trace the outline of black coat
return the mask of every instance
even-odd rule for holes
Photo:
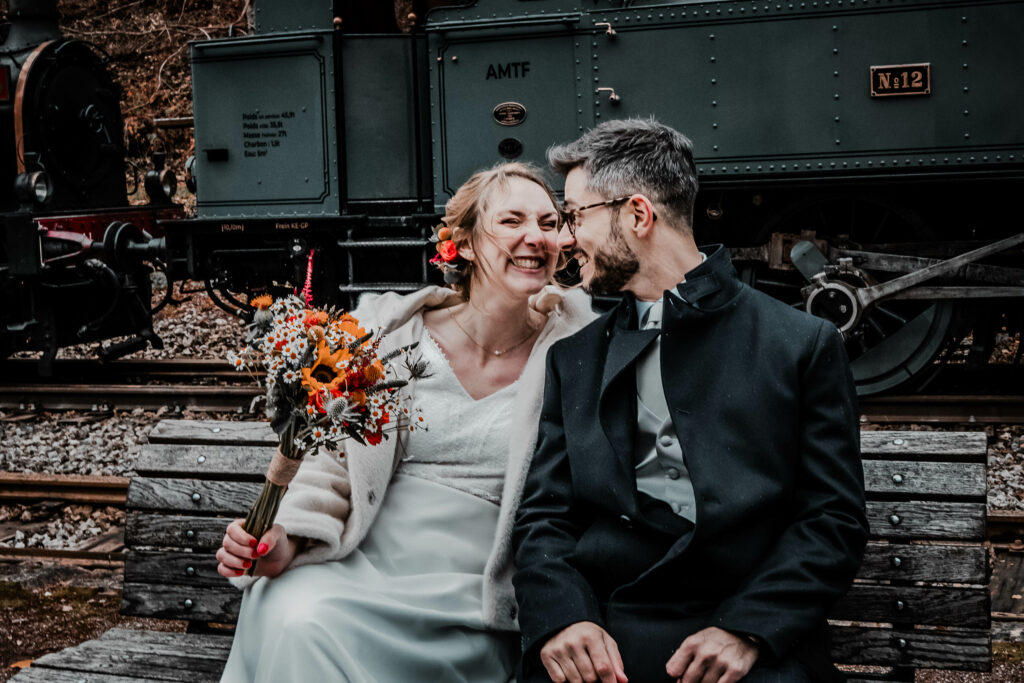
[[[708,260],[690,272],[679,290],[686,302],[666,293],[662,329],[661,360],[665,394],[695,492],[698,519],[694,530],[661,508],[664,504],[637,492],[633,443],[637,420],[635,360],[659,332],[637,330],[636,300],[628,294],[619,306],[551,349],[537,445],[513,535],[525,670],[537,669],[539,647],[562,628],[579,621],[630,623],[659,623],[669,630],[673,650],[691,633],[711,625],[762,639],[766,658],[796,657],[821,680],[835,674],[828,660],[827,611],[849,586],[859,566],[867,536],[855,391],[841,337],[832,324],[794,309],[739,282],[725,248],[707,248]],[[648,653],[664,665],[672,651]]]

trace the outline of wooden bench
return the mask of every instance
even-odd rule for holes
[[[862,432],[862,443],[872,536],[858,581],[834,611],[834,660],[838,663],[888,668],[886,674],[851,673],[851,680],[912,681],[915,668],[989,670],[991,659],[987,553],[985,547],[985,437],[984,433]],[[243,515],[257,494],[275,442],[268,426],[252,423],[168,420],[158,424],[140,455],[128,494],[125,538],[127,547],[122,614],[190,621],[188,634],[113,629],[98,639],[42,657],[13,679],[18,683],[78,681],[217,681],[230,648],[230,626],[237,617],[241,594],[217,573],[214,554],[229,519]]]

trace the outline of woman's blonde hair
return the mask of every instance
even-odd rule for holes
[[[487,215],[489,201],[496,189],[508,191],[510,179],[521,178],[535,183],[543,189],[551,201],[559,218],[557,227],[561,227],[561,214],[558,201],[539,168],[529,163],[517,162],[506,162],[476,173],[463,183],[446,205],[444,224],[452,230],[452,239],[461,254],[467,243],[477,254],[478,238],[478,228]],[[478,268],[485,272],[486,268],[482,263],[466,261],[454,277],[446,275],[446,280],[451,287],[468,299],[474,271]]]

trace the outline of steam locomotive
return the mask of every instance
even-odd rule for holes
[[[1008,105],[1024,99],[1024,2],[1011,0],[675,0],[491,0],[415,3],[400,25],[375,3],[255,0],[253,35],[191,44],[196,156],[189,162],[198,194],[195,218],[158,221],[163,237],[125,237],[121,267],[157,258],[171,279],[203,279],[218,306],[247,315],[246,293],[292,287],[308,278],[318,299],[347,305],[363,290],[412,290],[428,280],[429,229],[458,185],[475,170],[508,158],[544,164],[544,149],[610,117],[653,116],[692,137],[701,185],[694,227],[699,243],[725,242],[746,282],[837,324],[846,337],[858,389],[866,395],[922,383],[952,340],[974,332],[968,362],[986,363],[996,332],[1022,329],[1022,226],[1011,218],[1024,185],[1024,133]]]
[[[163,168],[155,169],[145,178],[152,200],[150,207],[132,207],[128,204],[119,88],[106,69],[107,57],[91,44],[61,37],[55,1],[8,0],[9,23],[2,28],[0,59],[0,306],[0,359],[17,350],[43,350],[42,370],[46,372],[59,347],[131,334],[132,338],[107,350],[114,357],[160,341],[152,332],[149,268],[140,257],[158,258],[159,252],[145,250],[152,236],[160,234],[158,220],[182,216],[181,210],[169,203],[176,180]]]

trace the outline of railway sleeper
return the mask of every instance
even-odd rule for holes
[[[987,671],[991,668],[990,563],[985,543],[986,441],[985,433],[866,431],[861,434],[871,538],[857,581],[832,612],[833,662],[851,669],[850,681],[912,681],[917,668]],[[141,454],[127,495],[126,550],[122,614],[189,621],[188,633],[174,633],[113,629],[97,639],[41,657],[12,679],[18,683],[69,681],[139,681],[163,678],[160,672],[174,671],[175,680],[218,681],[229,650],[242,595],[217,574],[214,554],[230,519],[243,515],[259,489],[276,441],[267,424],[234,422],[167,420],[157,424]]]

